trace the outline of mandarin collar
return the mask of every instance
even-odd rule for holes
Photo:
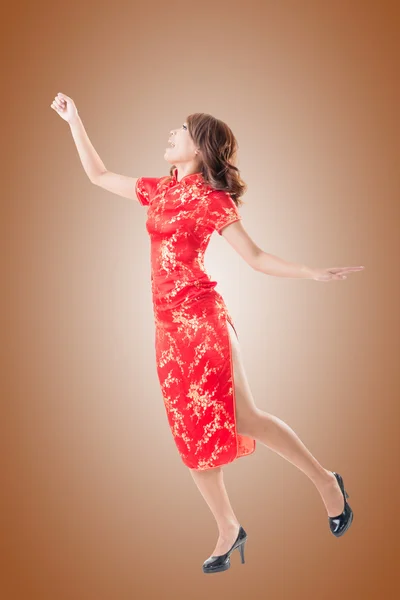
[[[172,178],[173,184],[181,184],[181,183],[186,185],[194,183],[203,180],[203,176],[201,172],[200,172],[189,174],[181,178],[179,182],[177,180],[177,176],[178,170],[176,167],[173,171]]]

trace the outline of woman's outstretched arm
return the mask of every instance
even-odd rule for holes
[[[280,277],[305,278],[312,279],[313,269],[301,264],[291,263],[271,254],[264,252],[254,241],[245,229],[241,220],[228,225],[221,230],[221,234],[228,242],[249,265],[253,269],[264,273],[268,275]]]
[[[290,262],[271,254],[264,252],[254,241],[247,232],[243,226],[242,221],[237,221],[228,225],[221,230],[221,234],[228,242],[254,270],[273,276],[280,277],[310,279],[318,281],[322,281],[339,280],[346,279],[348,273],[363,270],[364,266],[348,267],[312,268],[303,264]]]

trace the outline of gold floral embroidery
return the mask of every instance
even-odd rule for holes
[[[173,437],[184,464],[193,469],[204,470],[228,463],[239,457],[251,454],[255,449],[255,440],[236,433],[232,361],[227,320],[232,321],[222,297],[215,289],[217,282],[210,279],[204,265],[204,255],[213,231],[220,232],[225,225],[241,218],[235,204],[227,192],[211,188],[199,173],[188,175],[178,182],[176,169],[172,177],[152,178],[139,178],[137,182],[137,194],[141,204],[148,205],[146,226],[151,242],[151,283],[156,332],[155,339],[157,371],[166,412]]]

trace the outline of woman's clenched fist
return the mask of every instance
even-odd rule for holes
[[[51,106],[60,116],[62,118],[69,123],[70,123],[75,119],[78,114],[78,111],[73,100],[69,97],[62,93],[58,93],[51,105]]]

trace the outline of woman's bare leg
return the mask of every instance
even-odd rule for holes
[[[315,485],[321,496],[329,516],[336,516],[344,510],[344,499],[340,488],[335,477],[331,471],[324,468],[311,453],[290,426],[277,417],[261,410],[255,405],[244,368],[238,338],[228,322],[232,349],[235,390],[235,399],[237,432],[257,440],[290,462],[304,472]]]
[[[199,470],[189,469],[190,472],[198,488],[208,505],[217,523],[219,534],[216,546],[211,554],[216,556],[223,554],[229,550],[238,535],[239,527],[239,522],[234,513],[224,484],[222,466],[205,470]]]

